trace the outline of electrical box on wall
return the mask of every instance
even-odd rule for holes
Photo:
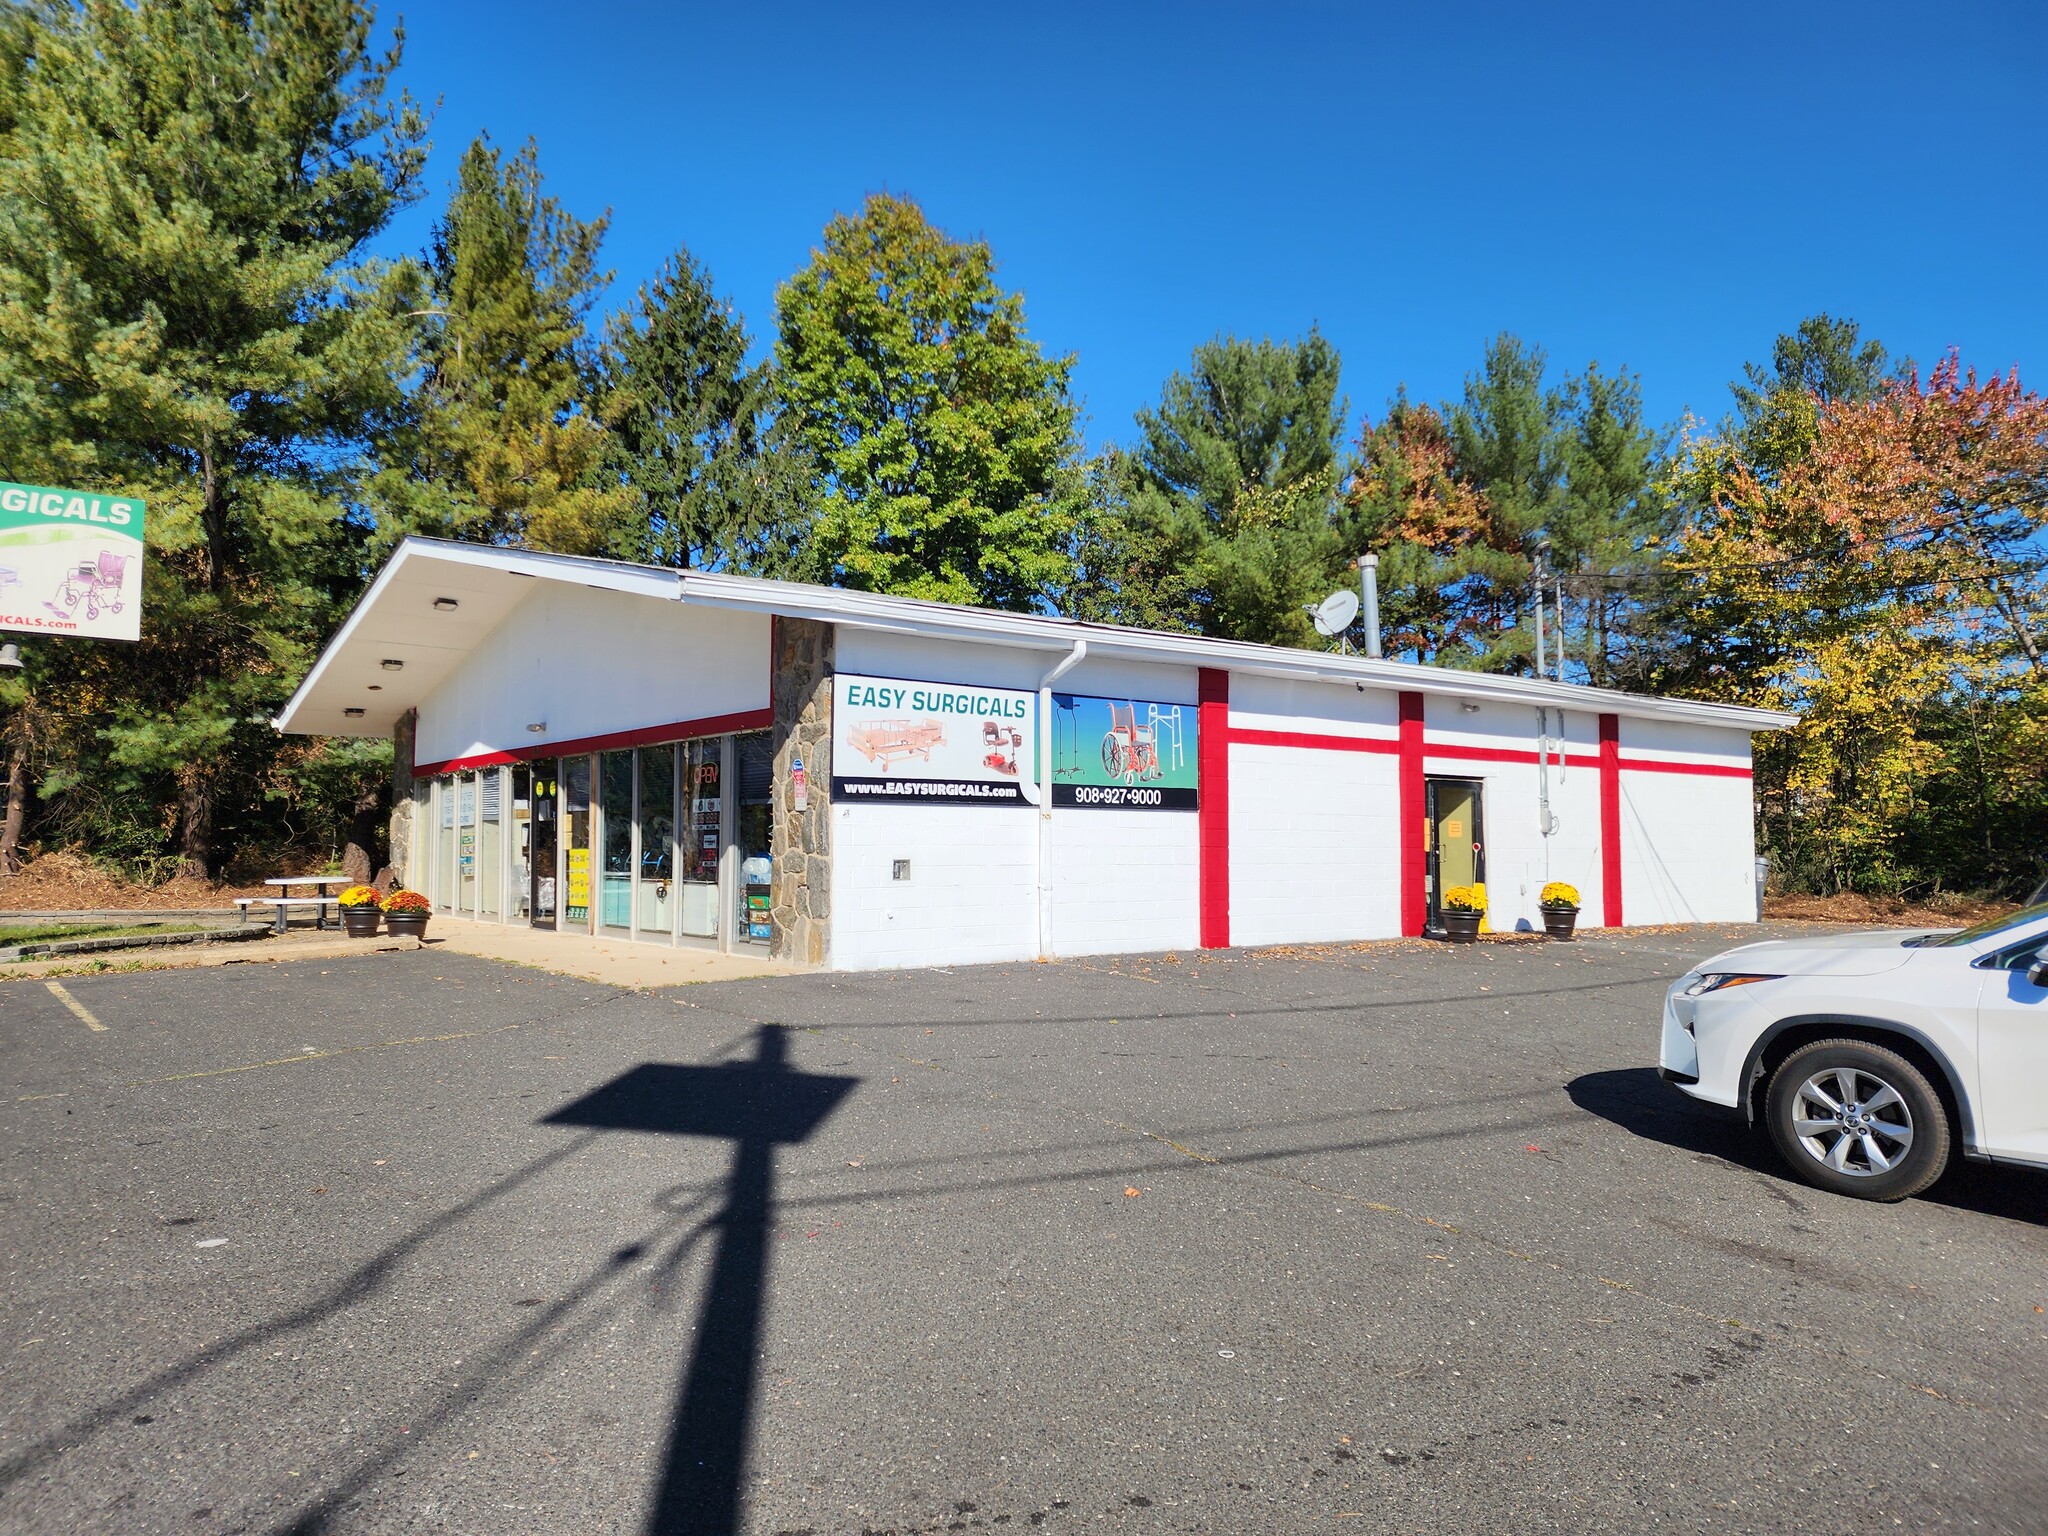
[[[897,859],[892,862],[892,880],[897,881],[908,881],[911,877],[911,862],[907,859]]]

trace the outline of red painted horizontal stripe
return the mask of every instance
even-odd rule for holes
[[[1231,743],[1301,749],[1399,754],[1398,739],[1347,737],[1322,734],[1231,727],[1227,738]],[[1479,747],[1427,741],[1422,752],[1426,759],[1450,761],[1509,763],[1536,766],[1540,755],[1534,750]],[[1746,778],[1753,777],[1749,766],[1624,758],[1618,763],[1622,770]],[[1565,759],[1566,766],[1595,770],[1602,766],[1599,755],[1573,753]],[[1558,761],[1555,752],[1549,760]]]
[[[1424,758],[1486,762],[1506,762],[1533,766],[1538,764],[1539,754],[1532,750],[1484,748],[1440,743],[1424,743]],[[1595,769],[1600,765],[1597,755],[1572,755],[1565,759],[1567,766]],[[1554,751],[1548,755],[1551,762],[1558,762],[1558,754]]]
[[[763,729],[772,724],[773,711],[771,707],[558,742],[545,742],[510,751],[494,751],[413,766],[414,777],[424,777],[546,758],[659,744],[671,741]]]
[[[1751,766],[1622,758],[1618,764],[1624,771],[1651,771],[1687,775],[1750,778],[1754,776]]]
[[[1323,734],[1230,727],[1226,733],[1229,744],[1255,745],[1314,750],[1346,751],[1397,755],[1400,749],[1398,738],[1351,737]]]

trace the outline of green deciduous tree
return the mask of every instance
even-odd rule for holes
[[[349,479],[371,425],[399,409],[405,334],[384,273],[364,255],[368,243],[416,192],[422,154],[419,114],[388,89],[398,52],[372,53],[368,10],[351,0],[223,5],[211,0],[53,0],[0,13],[0,402],[6,477],[128,490],[150,501],[142,644],[54,641],[30,647],[33,685],[52,713],[42,793],[76,824],[98,823],[108,844],[143,855],[169,847],[196,874],[217,860],[217,830],[260,818],[266,794],[292,800],[292,764],[312,748],[278,742],[266,722],[359,582],[362,527],[348,512]]]
[[[951,240],[909,198],[877,193],[858,215],[833,218],[809,264],[778,291],[777,373],[792,442],[814,456],[820,481],[808,555],[815,574],[852,587],[951,601],[1027,609],[1063,585],[1069,569],[1065,552],[1075,514],[1075,410],[1069,394],[1070,358],[1047,358],[1025,331],[1022,297],[996,285],[994,257],[984,242]]]

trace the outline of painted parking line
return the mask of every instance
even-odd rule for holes
[[[45,983],[48,990],[92,1031],[105,1031],[106,1027],[58,981],[50,980]]]

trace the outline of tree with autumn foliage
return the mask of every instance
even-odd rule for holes
[[[2048,680],[2042,645],[2048,630],[2048,400],[2022,387],[2016,372],[1981,379],[1951,352],[1923,382],[1916,369],[1830,398],[1796,372],[1756,395],[1741,422],[1690,438],[1669,482],[1687,517],[1667,560],[1674,579],[1657,615],[1670,643],[1649,682],[1670,691],[1797,710],[1800,726],[1757,742],[1757,781],[1764,840],[1797,882],[1821,889],[1912,890],[2023,881],[2036,867],[2048,823]]]
[[[1543,351],[1505,333],[1490,343],[1461,400],[1437,408],[1398,394],[1381,420],[1364,422],[1337,522],[1344,548],[1379,554],[1384,642],[1393,653],[1432,663],[1492,671],[1535,671],[1534,620],[1539,568],[1565,580],[1566,604],[1560,611],[1554,583],[1544,583],[1550,656],[1562,623],[1573,677],[1606,685],[1631,670],[1616,659],[1630,644],[1629,620],[1639,606],[1629,583],[1657,562],[1668,522],[1663,503],[1649,493],[1662,439],[1643,422],[1639,382],[1626,370],[1605,374],[1597,363],[1550,386]]]

